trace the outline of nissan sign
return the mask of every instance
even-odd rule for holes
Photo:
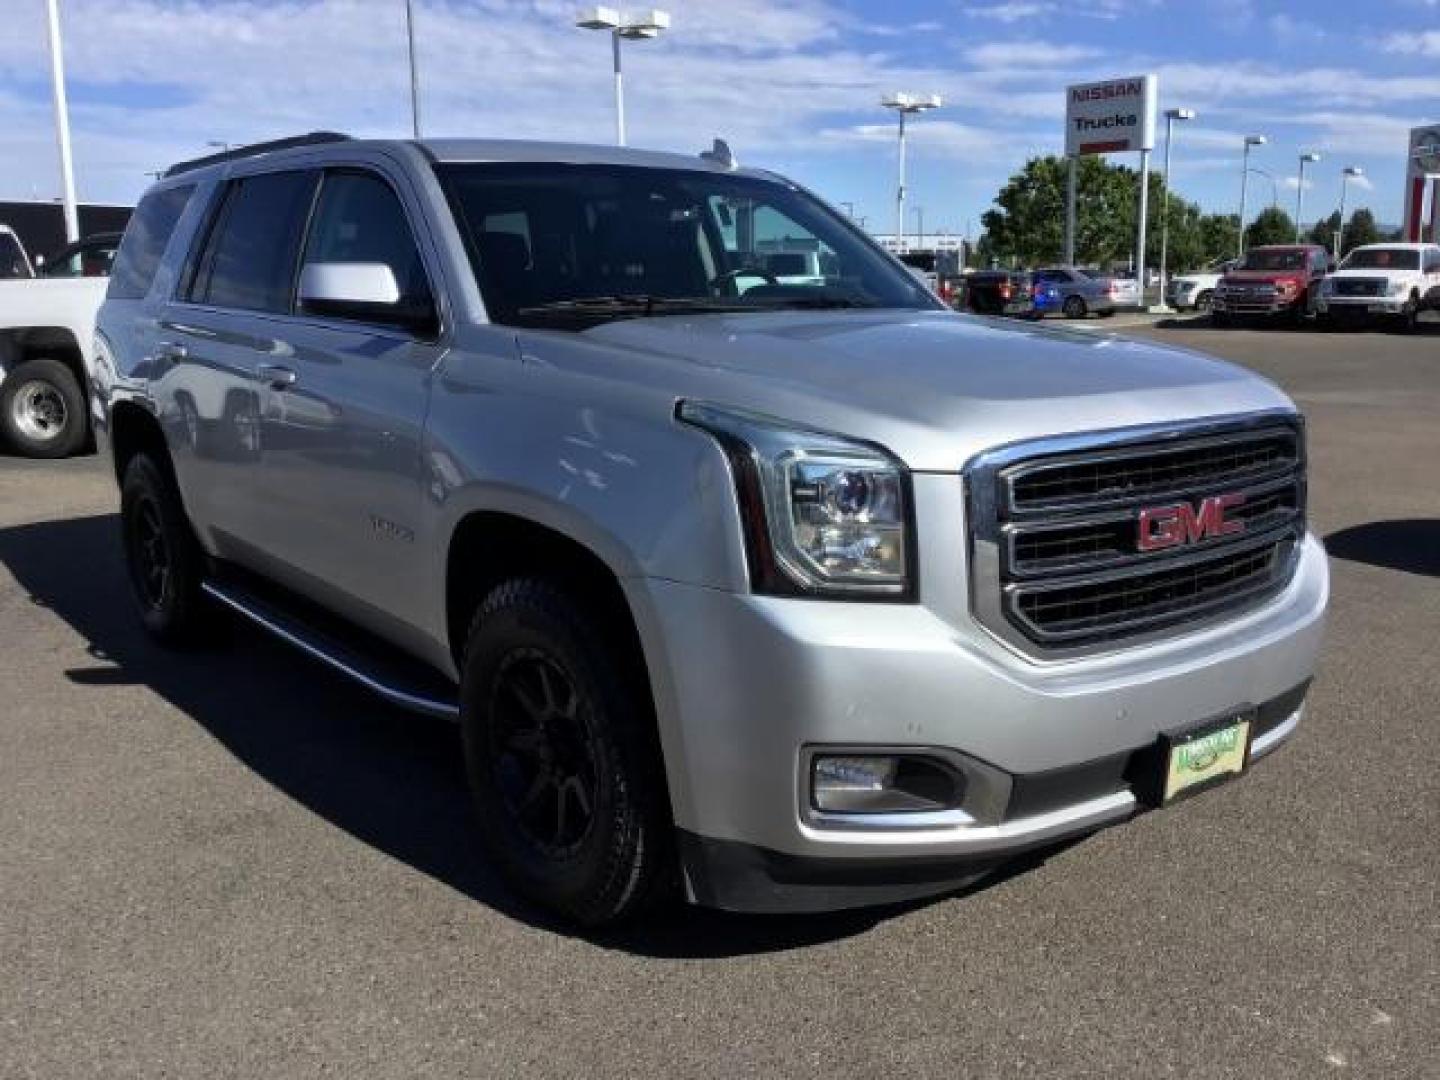
[[[1066,155],[1073,156],[1153,150],[1155,141],[1157,98],[1157,75],[1144,75],[1073,86],[1066,90]]]

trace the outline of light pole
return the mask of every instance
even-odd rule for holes
[[[1268,141],[1267,137],[1262,135],[1250,135],[1244,137],[1244,149],[1240,206],[1237,253],[1237,258],[1243,258],[1245,251],[1245,242],[1246,224],[1245,220],[1248,180],[1250,169],[1248,162],[1252,147],[1265,145]]]
[[[1174,108],[1165,111],[1166,130],[1161,199],[1161,243],[1159,277],[1160,298],[1155,310],[1164,312],[1169,310],[1166,301],[1166,288],[1168,277],[1168,240],[1171,149],[1174,122],[1193,120],[1196,116],[1196,111],[1186,108]]]
[[[1364,173],[1363,167],[1355,166],[1347,166],[1342,171],[1342,180],[1339,210],[1339,220],[1334,236],[1334,258],[1337,262],[1341,259],[1343,252],[1343,235],[1348,181],[1352,178],[1362,177]]]
[[[616,131],[616,144],[626,146],[626,137],[621,56],[621,39],[636,40],[654,39],[671,25],[671,15],[655,8],[640,16],[628,16],[613,8],[598,6],[586,10],[576,19],[576,26],[586,29],[607,31],[611,35],[613,60]]]
[[[67,242],[79,240],[79,226],[65,82],[61,28],[57,0],[47,0],[47,29],[51,61],[56,133],[61,167],[63,212]]]
[[[914,211],[917,221],[917,246],[922,252],[925,248],[924,206],[915,206]]]
[[[944,100],[938,95],[915,95],[897,91],[881,100],[882,107],[895,110],[899,118],[898,147],[898,172],[896,218],[896,252],[901,254],[904,250],[904,220],[906,151],[906,120],[908,115],[916,115],[942,106]]]
[[[406,16],[406,24],[410,87],[413,138],[418,140],[421,136],[418,72],[416,53],[415,22],[413,7],[413,0],[405,0]]]
[[[1306,163],[1318,163],[1322,159],[1318,152],[1306,152],[1299,155],[1299,173],[1297,182],[1295,236],[1295,242],[1300,244],[1302,236],[1303,200]]]
[[[855,218],[855,207],[853,201],[843,201],[839,204],[845,211],[847,216],[853,221]]]

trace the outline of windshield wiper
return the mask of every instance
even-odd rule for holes
[[[730,312],[747,310],[748,306],[732,299],[696,297],[690,298],[661,297],[650,294],[623,294],[560,300],[519,308],[516,313],[519,317],[531,319],[579,319],[632,318],[688,312]]]

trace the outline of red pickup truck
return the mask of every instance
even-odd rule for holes
[[[1238,317],[1284,318],[1298,322],[1313,312],[1318,283],[1330,270],[1330,255],[1322,246],[1305,244],[1256,247],[1248,251],[1241,262],[1228,271],[1217,286],[1212,297],[1211,318],[1216,325],[1226,325]]]

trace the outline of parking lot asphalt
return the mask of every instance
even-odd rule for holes
[[[227,649],[165,654],[141,637],[122,583],[113,485],[92,458],[49,464],[0,457],[0,1077],[841,1076],[1440,1077],[1440,726],[1440,324],[1414,335],[1203,329],[1180,323],[1129,332],[1222,354],[1280,382],[1310,416],[1312,521],[1333,555],[1333,608],[1326,654],[1300,734],[1241,782],[1038,858],[966,894],[903,908],[804,918],[734,917],[681,907],[616,936],[577,937],[509,899],[475,851],[452,729],[389,709],[260,634],[237,628]]]

